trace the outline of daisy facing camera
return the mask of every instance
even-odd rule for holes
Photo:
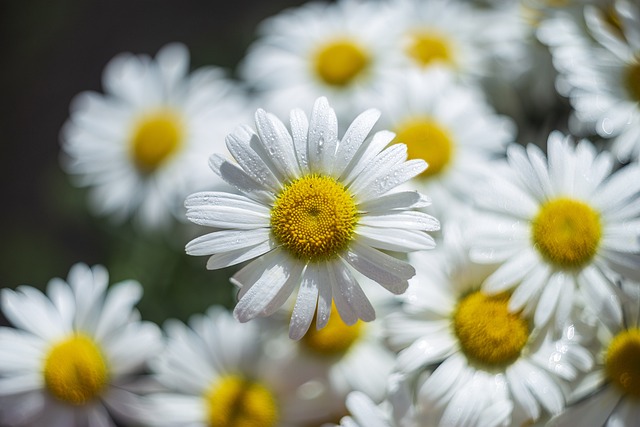
[[[189,255],[211,255],[206,266],[210,269],[223,268],[256,258],[232,277],[231,281],[241,288],[234,315],[241,322],[273,314],[299,286],[288,333],[292,339],[300,339],[308,330],[317,308],[317,328],[321,329],[327,324],[333,301],[342,320],[349,326],[359,320],[372,321],[376,313],[352,272],[352,268],[395,294],[403,293],[415,271],[411,265],[382,251],[408,252],[434,248],[435,242],[427,232],[439,229],[439,221],[418,209],[430,205],[427,198],[415,191],[390,191],[424,171],[427,165],[423,160],[407,160],[407,147],[403,144],[390,144],[395,136],[392,132],[381,131],[367,138],[379,116],[377,110],[368,110],[358,116],[340,140],[336,115],[325,97],[315,102],[310,118],[300,110],[292,110],[290,117],[291,134],[278,118],[262,110],[255,112],[256,131],[247,126],[240,126],[226,138],[227,147],[234,158],[235,163],[215,154],[210,159],[210,166],[222,179],[236,188],[242,195],[220,192],[202,192],[190,195],[185,202],[188,220],[217,230],[188,242],[186,250]]]

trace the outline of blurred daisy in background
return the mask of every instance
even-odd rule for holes
[[[615,281],[616,274],[637,280],[640,263],[640,203],[640,171],[637,165],[630,165],[612,174],[613,159],[608,152],[597,153],[592,144],[585,140],[574,146],[569,138],[556,131],[548,139],[548,160],[538,146],[510,146],[508,152],[509,174],[493,176],[490,184],[479,190],[477,201],[484,214],[477,217],[473,227],[471,253],[473,259],[479,262],[503,263],[483,284],[483,291],[493,294],[513,291],[508,308],[513,312],[533,314],[535,326],[539,328],[553,321],[558,329],[562,327],[576,301],[582,301],[605,321],[621,322],[620,293]]]
[[[491,48],[491,39],[485,36],[494,33],[496,27],[501,25],[500,21],[488,21],[489,15],[483,10],[463,1],[453,0],[392,0],[390,3],[397,12],[394,16],[398,21],[387,29],[389,36],[393,38],[395,52],[391,51],[389,55],[398,54],[402,59],[403,68],[413,68],[426,69],[442,67],[447,69],[462,79],[477,78],[487,74],[489,61],[493,52]]]
[[[257,323],[239,324],[225,308],[213,306],[205,315],[192,316],[189,326],[177,321],[167,321],[165,327],[168,337],[167,347],[163,354],[152,362],[152,370],[156,378],[164,389],[148,395],[147,420],[148,425],[177,427],[182,426],[244,427],[249,426],[272,427],[298,427],[302,425],[315,425],[332,412],[332,397],[326,393],[306,394],[303,389],[309,378],[310,373],[293,366],[285,356],[275,360],[264,346],[263,332]]]
[[[388,71],[399,65],[393,51],[389,31],[399,23],[393,19],[394,11],[384,2],[372,2],[356,0],[339,0],[334,3],[310,2],[298,8],[289,9],[264,21],[259,28],[259,38],[249,49],[240,66],[241,77],[261,96],[260,105],[282,118],[286,117],[292,106],[311,105],[319,96],[328,96],[339,117],[348,122],[363,110],[374,106]]]
[[[508,311],[509,293],[489,295],[482,292],[481,283],[496,267],[474,264],[468,258],[465,240],[458,224],[444,228],[444,241],[437,252],[411,254],[411,260],[418,270],[403,298],[403,311],[391,314],[385,320],[389,344],[400,351],[396,361],[396,369],[407,376],[413,387],[416,416],[422,425],[460,426],[477,425],[521,425],[525,422],[534,422],[549,414],[558,414],[564,407],[565,399],[562,380],[575,380],[579,372],[587,370],[592,362],[589,352],[581,346],[580,336],[572,325],[567,326],[561,339],[553,340],[541,330],[534,328],[530,318],[521,313]]]
[[[624,281],[623,288],[628,297],[623,308],[624,314],[622,322],[610,328],[602,324],[597,337],[597,353],[596,364],[573,391],[573,399],[576,403],[570,406],[560,415],[550,421],[548,425],[554,427],[567,426],[604,427],[636,425],[640,417],[640,368],[638,364],[640,357],[640,286],[636,283],[631,283]]]
[[[170,44],[161,49],[154,60],[145,55],[121,54],[109,62],[103,74],[104,95],[93,92],[83,92],[73,100],[69,119],[62,129],[63,166],[79,186],[90,187],[90,204],[100,214],[108,215],[119,221],[135,216],[139,227],[154,229],[165,225],[174,218],[184,218],[183,200],[192,191],[224,187],[222,181],[211,177],[204,156],[224,149],[222,141],[238,120],[246,120],[244,98],[232,82],[226,79],[222,70],[214,67],[206,67],[189,74],[189,51],[182,44]]]
[[[435,215],[443,220],[448,219],[460,204],[470,204],[472,196],[493,160],[504,155],[507,144],[515,140],[515,127],[510,119],[497,115],[485,101],[482,93],[476,88],[456,83],[452,74],[440,69],[425,71],[414,70],[404,73],[394,89],[384,96],[384,104],[380,126],[396,133],[394,141],[406,144],[409,159],[424,159],[429,167],[408,184],[429,195],[434,202],[433,207]]]
[[[561,75],[558,85],[561,92],[569,96],[577,120],[582,126],[573,125],[577,128],[588,126],[589,131],[595,131],[601,137],[612,141],[611,149],[621,161],[637,160],[640,156],[640,12],[637,4],[624,0],[616,0],[613,7],[599,8],[592,5],[583,8],[588,33],[572,15],[559,15],[544,23],[539,30],[539,38],[550,46],[555,66]]]
[[[368,110],[357,117],[339,141],[337,116],[324,97],[315,102],[309,120],[302,110],[293,110],[291,114],[291,133],[278,118],[260,109],[255,114],[257,132],[247,126],[240,127],[227,137],[227,146],[237,164],[215,154],[209,161],[214,172],[244,194],[240,195],[223,192],[200,192],[186,198],[187,216],[194,223],[218,229],[188,243],[185,250],[192,255],[211,255],[207,263],[209,269],[228,267],[257,257],[233,276],[232,281],[241,287],[234,314],[241,322],[272,314],[299,288],[290,323],[290,338],[300,339],[308,330],[317,308],[317,329],[327,326],[333,301],[342,320],[349,326],[359,320],[370,321],[375,318],[375,311],[350,270],[352,268],[396,294],[404,292],[416,270],[409,264],[382,251],[406,252],[434,248],[434,239],[426,232],[440,229],[435,218],[416,209],[429,204],[420,193],[413,191],[390,192],[427,168],[425,162],[419,159],[407,160],[407,147],[403,144],[389,145],[395,134],[385,131],[378,132],[371,138],[366,138],[380,115],[377,110]]]
[[[107,291],[108,273],[102,266],[90,268],[80,263],[71,268],[66,282],[56,278],[49,282],[46,295],[29,286],[20,286],[16,290],[2,289],[1,311],[16,328],[0,327],[0,421],[3,425],[61,427],[80,426],[115,426],[112,416],[118,420],[134,423],[139,421],[140,397],[131,392],[150,357],[157,355],[162,346],[160,328],[149,322],[141,322],[139,314],[133,307],[142,296],[142,288],[137,282],[129,281],[114,284]]]

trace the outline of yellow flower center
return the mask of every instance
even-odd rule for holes
[[[591,260],[596,253],[602,234],[602,228],[599,214],[585,203],[567,198],[557,198],[544,203],[532,223],[532,238],[534,246],[546,261],[563,268],[575,268],[580,267]]]
[[[287,185],[278,196],[271,211],[271,228],[276,241],[283,245],[296,257],[310,261],[316,261],[330,258],[345,249],[352,238],[357,221],[357,212],[356,205],[352,197],[344,186],[331,177],[312,174],[298,179]]]
[[[152,173],[161,165],[179,150],[184,138],[184,132],[181,121],[174,113],[163,111],[146,116],[140,120],[134,130],[130,143],[130,148],[133,161],[140,172],[145,173]]]
[[[421,173],[421,177],[429,177],[439,174],[450,162],[452,158],[454,149],[453,141],[449,134],[446,130],[433,120],[428,118],[422,118],[418,119],[410,119],[399,125],[396,130],[396,136],[393,142],[400,142],[407,145],[408,155],[409,159],[424,159],[429,165],[427,169]]]
[[[605,372],[610,381],[614,384],[624,393],[632,396],[636,398],[640,398],[640,328],[632,328],[623,331],[614,337],[608,347],[605,359]]]
[[[635,101],[640,102],[640,62],[636,62],[628,67],[625,71],[625,84],[628,91],[631,97]]]
[[[273,427],[277,425],[279,414],[278,406],[273,393],[263,385],[235,375],[227,375],[216,381],[204,397],[206,403],[208,422],[208,427]]]
[[[362,75],[370,63],[370,58],[366,50],[352,41],[344,39],[340,39],[331,42],[319,48],[315,54],[314,63],[316,74],[327,84],[335,86],[346,86],[353,82],[356,78]]]
[[[463,298],[458,304],[453,317],[453,327],[463,352],[469,360],[490,367],[501,367],[512,363],[517,360],[528,340],[530,331],[528,322],[518,314],[509,312],[508,308],[509,294],[486,295],[477,290]]]
[[[303,345],[310,350],[318,354],[325,356],[331,356],[340,355],[346,352],[361,336],[365,325],[359,320],[354,324],[350,326],[345,324],[340,317],[335,304],[332,303],[331,313],[327,325],[322,329],[318,330],[312,326],[302,340]]]
[[[425,32],[417,32],[412,35],[411,40],[407,48],[407,54],[419,64],[423,66],[433,65],[434,62],[439,62],[451,65],[454,63],[454,59],[450,43],[444,35],[429,31]]]
[[[82,405],[99,396],[107,384],[109,374],[107,365],[99,347],[91,338],[80,334],[76,334],[53,345],[45,358],[43,372],[46,388],[55,397],[65,402],[75,405]]]

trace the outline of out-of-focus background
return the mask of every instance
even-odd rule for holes
[[[27,284],[43,288],[51,277],[66,277],[70,267],[77,262],[107,265],[113,282],[129,278],[139,279],[145,287],[158,287],[151,293],[147,291],[139,306],[144,317],[160,322],[169,315],[184,319],[196,311],[202,311],[215,299],[225,302],[232,298],[228,283],[216,287],[216,273],[204,270],[205,258],[183,255],[183,242],[177,242],[169,236],[145,236],[128,227],[111,227],[107,220],[93,217],[88,210],[85,190],[74,188],[59,164],[59,131],[68,116],[70,100],[78,93],[85,90],[102,91],[101,77],[104,66],[116,54],[126,51],[153,55],[165,44],[176,41],[184,43],[191,51],[191,66],[218,65],[228,70],[233,75],[235,67],[256,35],[256,26],[262,20],[286,8],[303,4],[304,0],[187,0],[183,1],[171,0],[7,0],[0,3],[0,288]]]

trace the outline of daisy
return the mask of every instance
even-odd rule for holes
[[[132,307],[142,296],[142,287],[135,281],[118,282],[107,291],[108,273],[100,266],[90,268],[80,263],[71,268],[66,282],[55,278],[48,283],[47,296],[31,286],[20,286],[14,291],[6,288],[1,291],[2,312],[16,328],[0,327],[0,423],[12,425],[59,427],[80,426],[115,426],[112,415],[119,419],[134,422],[139,416],[135,410],[139,398],[130,391],[134,386],[136,378],[150,357],[155,355],[161,348],[160,330],[152,323],[139,321],[139,313]]]
[[[487,75],[491,57],[497,53],[494,49],[496,42],[501,42],[512,37],[510,22],[491,19],[493,15],[462,1],[454,0],[394,0],[390,3],[397,12],[393,17],[395,21],[387,30],[394,43],[394,51],[388,55],[398,54],[402,65],[409,68],[429,69],[442,66],[462,78],[475,78]]]
[[[209,269],[222,268],[259,257],[235,274],[232,281],[241,287],[234,314],[242,323],[259,316],[268,316],[280,307],[299,284],[299,289],[290,324],[290,338],[300,339],[309,328],[317,305],[317,326],[320,330],[328,323],[333,299],[343,321],[350,326],[360,319],[371,322],[376,313],[349,269],[353,268],[395,294],[403,293],[415,271],[412,266],[381,251],[386,250],[401,252],[433,248],[434,240],[425,232],[439,229],[438,220],[417,210],[429,203],[416,191],[389,192],[421,172],[427,167],[423,160],[407,160],[407,148],[402,144],[387,146],[394,138],[393,132],[381,131],[365,140],[380,114],[375,110],[368,110],[358,116],[339,141],[337,117],[324,97],[314,103],[310,119],[299,109],[291,112],[291,134],[280,120],[260,109],[255,114],[257,133],[251,127],[240,127],[227,137],[227,146],[238,164],[232,163],[218,154],[210,158],[211,168],[226,181],[237,188],[243,195],[220,192],[204,192],[191,195],[186,200],[187,216],[192,222],[217,229],[189,242],[185,250],[192,255],[212,255],[206,264]]]
[[[183,218],[183,199],[191,192],[224,186],[222,181],[212,180],[202,156],[224,147],[216,144],[232,129],[229,124],[244,119],[244,100],[234,85],[224,78],[222,70],[211,67],[199,69],[188,76],[189,56],[187,48],[180,44],[172,44],[162,48],[154,59],[145,55],[121,54],[109,62],[104,72],[103,82],[106,93],[82,92],[71,103],[71,115],[61,132],[62,146],[65,156],[63,165],[80,186],[90,187],[90,199],[92,206],[98,213],[112,216],[116,220],[123,220],[135,215],[138,225],[149,229],[165,225],[173,218]]]
[[[606,427],[636,425],[640,416],[640,371],[637,364],[640,359],[640,288],[637,283],[624,282],[623,287],[629,298],[624,307],[624,321],[612,327],[602,325],[597,342],[599,349],[597,355],[596,364],[575,392],[577,403],[567,408],[564,413],[551,420],[548,425],[556,427],[565,426]]]
[[[257,323],[240,324],[223,307],[211,307],[206,314],[192,317],[189,327],[177,321],[167,321],[166,326],[168,342],[165,350],[151,365],[156,378],[165,389],[149,395],[147,423],[154,426],[185,426],[234,427],[257,426],[263,427],[315,425],[331,411],[332,400],[322,393],[311,394],[303,390],[309,379],[307,373],[286,357],[272,358],[273,352],[265,347],[261,329]]]
[[[640,26],[640,9],[629,1],[617,0],[614,9],[603,10],[592,6],[585,6],[584,15],[589,34],[570,15],[561,15],[544,23],[538,34],[541,40],[550,45],[556,67],[561,75],[558,85],[560,90],[569,96],[578,122],[588,126],[600,136],[613,141],[611,149],[621,161],[640,158],[640,36],[637,31]],[[593,37],[598,43],[593,42],[589,36]]]
[[[241,76],[252,87],[257,89],[263,105],[280,117],[286,117],[292,105],[309,105],[319,96],[329,96],[339,116],[350,120],[363,110],[372,106],[382,85],[387,81],[387,72],[397,66],[395,56],[390,55],[392,43],[389,37],[389,29],[393,26],[392,11],[385,3],[354,0],[339,0],[334,3],[311,2],[297,8],[289,9],[263,22],[259,28],[259,38],[249,49],[240,67]]]
[[[533,313],[535,326],[541,327],[554,320],[558,328],[564,324],[577,296],[584,300],[587,307],[607,321],[620,322],[623,315],[619,307],[620,296],[613,274],[637,278],[640,264],[640,224],[638,220],[640,187],[638,165],[630,165],[612,174],[612,158],[608,152],[597,153],[589,141],[582,141],[575,146],[558,131],[548,137],[548,160],[539,148],[533,145],[526,147],[514,145],[508,149],[508,173],[496,176],[478,194],[477,201],[484,213],[474,224],[474,231],[471,235],[473,260],[502,264],[484,283],[483,291],[493,294],[514,291],[508,307],[513,312]]]
[[[386,319],[390,346],[399,350],[396,367],[414,386],[416,416],[422,425],[460,426],[521,425],[526,421],[533,422],[549,414],[557,414],[562,410],[565,401],[562,380],[574,380],[579,370],[589,369],[591,361],[588,351],[581,347],[578,334],[572,325],[564,329],[562,338],[555,341],[532,327],[531,319],[520,312],[508,312],[509,293],[489,295],[482,292],[480,285],[493,268],[475,264],[469,260],[462,232],[456,227],[445,228],[443,248],[439,253],[415,253],[410,257],[418,269],[404,298],[404,309],[391,315]]]
[[[438,216],[443,218],[451,209],[451,204],[469,203],[478,181],[498,156],[504,156],[507,144],[515,140],[515,130],[513,124],[508,118],[496,115],[477,89],[456,83],[452,74],[440,69],[425,72],[416,70],[405,73],[394,89],[384,96],[386,100],[382,115],[385,119],[381,126],[397,133],[394,142],[406,143],[409,157],[424,159],[430,166],[410,183],[431,196]]]

